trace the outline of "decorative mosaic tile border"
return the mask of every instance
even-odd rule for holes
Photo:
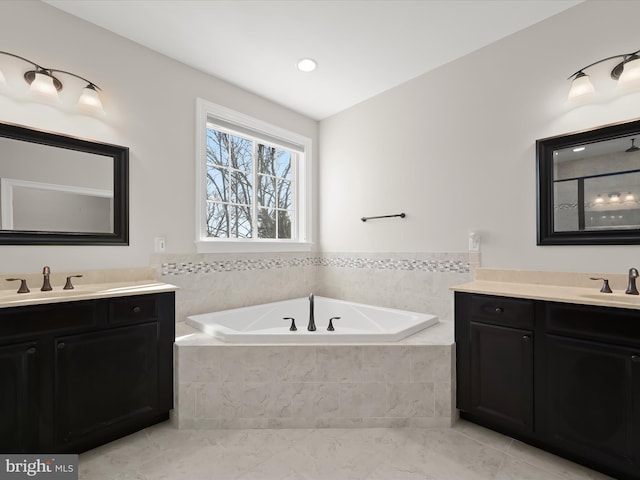
[[[296,267],[315,266],[322,264],[320,257],[305,257],[303,258],[258,259],[240,259],[193,262],[174,262],[164,263],[160,266],[162,275],[177,275],[207,273],[229,272],[235,271],[259,270]]]
[[[432,272],[470,273],[470,263],[467,261],[451,260],[440,260],[394,259],[386,259],[358,258],[325,258],[322,258],[322,266],[354,268],[362,268],[388,270],[415,270]]]
[[[469,261],[455,260],[440,260],[432,259],[428,260],[408,259],[371,258],[353,257],[323,257],[318,256],[314,257],[283,258],[277,259],[240,259],[193,262],[173,262],[161,263],[161,275],[181,275],[256,270],[316,266],[346,268],[389,270],[418,271],[448,273],[469,273],[471,268]]]

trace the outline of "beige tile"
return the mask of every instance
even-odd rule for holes
[[[453,428],[338,428],[339,422],[348,427],[365,424],[360,418],[333,418],[316,421],[317,426],[334,428],[300,428],[303,424],[287,419],[246,419],[233,421],[234,429],[241,425],[251,429],[173,430],[168,421],[80,455],[79,470],[81,480],[123,479],[164,480],[209,480],[213,478],[228,480],[254,479],[267,480],[271,479],[340,480],[354,479],[371,480],[536,480],[601,479],[608,478],[566,460],[560,466],[557,460],[544,454],[538,455],[522,446],[514,451],[505,439],[462,420]],[[522,459],[527,454],[533,462]],[[279,429],[268,429],[270,423]]]
[[[408,382],[410,378],[410,368],[411,364],[410,347],[404,346],[365,346],[361,348],[363,352],[362,375],[362,380],[366,382]]]
[[[267,363],[275,381],[282,382],[304,382],[313,381],[316,377],[316,348],[308,346],[288,346],[286,347],[274,347],[267,352]]]
[[[563,458],[545,451],[536,448],[514,439],[507,451],[511,455],[516,458],[549,471],[565,479],[570,480],[588,479],[591,480],[602,480],[611,478]]]
[[[434,383],[395,383],[387,385],[387,408],[385,416],[390,417],[431,417],[435,416],[435,408]]]
[[[418,382],[451,382],[452,378],[452,357],[451,352],[452,348],[449,346],[413,346],[411,349],[411,381]]]
[[[507,457],[497,473],[495,480],[540,480],[542,477],[545,480],[563,480],[563,477],[558,476],[548,471],[541,471],[540,467],[536,466],[514,458]]]
[[[340,386],[340,417],[356,417],[360,418],[365,417],[383,417],[387,414],[386,401],[386,385],[382,383],[342,383]]]
[[[451,417],[453,411],[455,407],[455,398],[452,392],[452,386],[451,382],[434,383],[434,389],[435,409],[434,416],[441,417]]]
[[[214,382],[218,381],[219,377],[220,353],[221,349],[212,347],[180,347],[178,350],[178,359],[177,378],[180,383],[198,382]]]
[[[362,369],[363,361],[362,347],[358,346],[320,346],[316,348],[316,380],[324,382],[347,382],[362,381],[363,375]]]

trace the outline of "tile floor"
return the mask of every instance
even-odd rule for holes
[[[429,429],[325,429],[179,430],[165,422],[80,455],[79,480],[289,480],[342,479],[393,480],[417,479],[424,480],[550,480],[609,479],[604,475],[460,419],[453,428]]]

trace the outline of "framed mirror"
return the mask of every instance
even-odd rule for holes
[[[128,148],[120,146],[92,141],[0,122],[0,245],[129,245],[129,235]]]
[[[589,130],[538,140],[536,144],[537,162],[537,245],[589,245],[640,244],[640,119],[629,122],[609,125]]]

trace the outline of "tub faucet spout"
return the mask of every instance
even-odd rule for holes
[[[308,327],[307,330],[310,331],[316,331],[316,327],[314,319],[314,295],[312,292],[309,296],[310,310]]]

